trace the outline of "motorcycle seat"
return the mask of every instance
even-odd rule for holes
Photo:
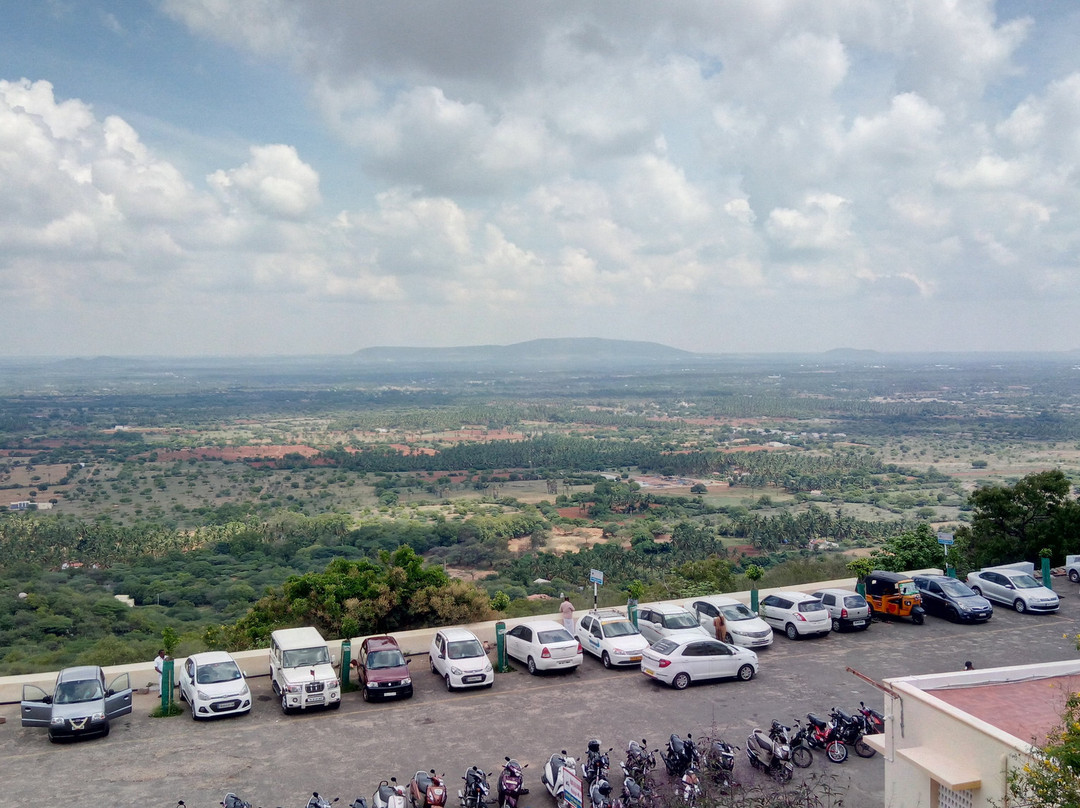
[[[432,783],[430,775],[425,772],[418,772],[414,778],[420,791],[425,791]]]
[[[809,713],[808,712],[807,717],[808,721],[814,726],[820,729],[826,728],[827,722],[813,714]]]

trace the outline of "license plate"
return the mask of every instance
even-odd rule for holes
[[[470,676],[466,676],[462,678],[462,682],[467,684],[470,683],[476,683],[483,682],[485,678],[483,675],[474,675]]]
[[[639,654],[638,656],[632,656],[627,659],[632,662],[640,662],[642,658]]]
[[[234,709],[238,706],[239,702],[234,700],[232,701],[222,702],[217,705],[219,710],[229,710]]]
[[[647,675],[652,676],[656,673],[652,670],[647,668],[643,668],[643,673]]]
[[[305,699],[305,703],[312,704],[318,703],[322,703],[325,701],[325,697],[321,695],[317,696],[310,696]]]
[[[856,620],[852,621],[852,626],[860,626],[864,625],[865,621],[863,620]]]

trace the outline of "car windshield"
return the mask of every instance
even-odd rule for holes
[[[896,587],[899,594],[910,596],[918,594],[918,590],[913,580],[905,580],[897,583]]]
[[[391,649],[390,650],[376,651],[369,654],[367,658],[367,669],[386,669],[404,666],[406,664],[403,655],[399,649]]]
[[[96,680],[83,680],[81,681],[64,682],[58,685],[54,697],[54,704],[71,704],[99,700],[104,696],[101,684]]]
[[[199,667],[196,674],[196,680],[198,684],[207,684],[233,681],[241,678],[242,675],[237,666],[233,661],[207,664]]]
[[[452,641],[447,644],[447,656],[451,659],[460,659],[480,657],[485,655],[482,647],[478,641],[474,639],[468,639],[468,640]]]
[[[973,590],[963,582],[952,580],[948,581],[943,581],[939,582],[941,589],[946,594],[955,597],[971,597],[976,596]]]
[[[538,642],[543,645],[554,643],[573,641],[573,637],[564,629],[560,628],[558,629],[538,631],[537,634]]]
[[[283,666],[289,668],[318,665],[319,664],[329,664],[330,661],[327,647],[321,646],[312,648],[300,649],[285,651],[283,655]]]
[[[821,611],[825,611],[826,609],[824,605],[818,600],[809,600],[798,604],[798,611],[803,613]]]
[[[1029,575],[1024,574],[1010,577],[1010,579],[1017,589],[1041,588],[1042,585]]]
[[[729,606],[725,606],[720,609],[726,620],[731,621],[738,621],[752,619],[758,616],[749,610],[744,604],[736,604]]]
[[[621,620],[603,624],[604,635],[609,638],[620,637],[634,635],[639,633],[630,621]]]
[[[698,621],[693,615],[688,612],[679,612],[677,613],[667,614],[663,616],[663,624],[666,628],[673,629],[693,628],[699,625]]]

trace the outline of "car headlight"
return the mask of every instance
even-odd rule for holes
[[[411,685],[412,683],[411,677],[405,677],[402,681],[402,685]]]
[[[96,712],[91,717],[91,722],[100,722],[105,720],[105,716],[104,712]]]
[[[489,661],[485,666],[484,671],[486,673],[490,673],[494,670],[490,662]]]
[[[65,723],[65,719],[60,717],[52,717],[49,723],[53,726],[61,726]]]
[[[246,696],[250,695],[250,691],[245,682],[239,694],[241,696]]]
[[[211,700],[211,696],[205,692],[201,690],[197,690],[196,693],[198,699],[205,701]]]
[[[286,691],[289,693],[299,693],[303,691],[303,686],[298,684],[290,684],[286,686]]]
[[[455,667],[451,667],[450,670],[451,674],[455,676],[461,676],[462,672],[459,668]]]

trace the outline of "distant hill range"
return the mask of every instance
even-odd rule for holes
[[[585,367],[598,364],[624,366],[700,361],[708,356],[651,342],[595,338],[557,338],[553,339],[539,339],[506,345],[486,345],[438,348],[400,347],[372,347],[359,350],[352,355],[365,362],[406,364],[445,363],[484,365],[502,365],[506,364],[563,367]]]

